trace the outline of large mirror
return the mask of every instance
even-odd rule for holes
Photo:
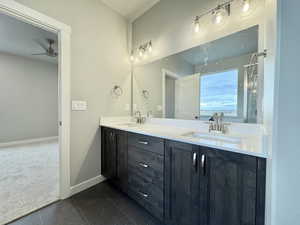
[[[258,58],[258,41],[259,27],[255,26],[230,35],[214,41],[210,42],[144,65],[135,65],[133,71],[133,107],[134,111],[141,111],[142,114],[160,118],[190,119],[208,120],[215,112],[223,112],[226,120],[231,122],[258,123],[262,122],[262,108],[261,106],[263,89],[262,84],[263,79]]]

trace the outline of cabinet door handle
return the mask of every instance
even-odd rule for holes
[[[150,144],[146,141],[139,141],[138,143],[141,144],[146,145]]]
[[[205,176],[205,171],[206,173],[205,169],[206,157],[204,154],[201,156],[201,167],[203,171],[203,175]]]
[[[149,197],[149,195],[142,192],[138,192],[142,197],[147,198]]]
[[[148,168],[150,166],[148,165],[143,163],[139,163],[140,166],[144,168]]]
[[[197,168],[197,154],[195,151],[193,154],[193,166],[196,172]]]

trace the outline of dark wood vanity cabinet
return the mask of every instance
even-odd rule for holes
[[[218,150],[170,141],[167,141],[165,155],[165,222],[169,225],[264,225],[265,177],[265,160],[260,158],[241,154]]]
[[[127,191],[127,182],[128,178],[127,169],[127,153],[128,155],[127,146],[127,132],[122,131],[108,128],[102,128],[101,136],[102,142],[101,161],[101,165],[102,175],[109,179],[120,189],[125,192]]]
[[[117,160],[116,137],[115,130],[108,128],[102,128],[101,135],[102,142],[101,161],[101,171],[102,175],[106,177],[108,179],[112,179],[116,177],[117,171]]]
[[[198,146],[176,142],[167,141],[166,145],[165,158],[165,223],[169,225],[193,225],[200,224],[199,209],[200,205],[199,196],[199,185],[200,173],[199,169]]]
[[[264,225],[266,160],[262,158],[204,147],[137,134],[102,127],[102,174],[119,187],[154,216],[168,225]]]
[[[201,225],[215,225],[219,224],[226,225],[264,225],[264,204],[265,198],[264,194],[265,190],[265,160],[256,157],[201,147],[199,151],[200,155],[201,172],[200,173],[200,200],[201,204],[200,208],[201,218]]]

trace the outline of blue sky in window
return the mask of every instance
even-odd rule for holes
[[[237,114],[237,105],[238,83],[238,70],[232,70],[228,71],[222,72],[206,75],[201,76],[200,89],[200,110],[202,115],[211,115],[215,112],[225,112],[225,115],[236,116]]]

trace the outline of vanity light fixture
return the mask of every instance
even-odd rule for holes
[[[242,0],[242,11],[245,12],[249,11],[250,7],[251,7],[250,2],[252,0]]]
[[[135,56],[135,51],[133,50],[131,51],[130,60],[130,61],[135,62],[133,61],[138,61],[138,58],[144,58],[148,55],[147,54],[152,52],[153,50],[153,46],[152,41],[149,41],[139,46],[136,51],[138,56]]]
[[[231,1],[230,1],[228,2],[227,2],[223,4],[219,5],[215,8],[213,9],[211,13],[212,13],[213,21],[214,24],[220,24],[225,16],[230,16],[231,10]]]
[[[131,51],[130,60],[132,62],[136,61],[135,60],[134,53],[135,52]]]
[[[195,33],[198,33],[200,30],[200,18],[202,18],[204,16],[211,14],[212,16],[212,20],[214,24],[220,24],[226,16],[230,16],[231,14],[231,6],[232,2],[237,1],[241,2],[242,1],[242,11],[245,12],[249,11],[249,10],[251,7],[251,2],[252,0],[229,0],[225,2],[216,6],[216,7],[207,11],[202,14],[195,17],[194,22],[194,29]]]
[[[152,41],[150,41],[148,46],[148,50],[150,54],[151,53],[153,49],[152,46]]]
[[[200,16],[196,16],[194,23],[195,28],[194,26],[194,28],[196,33],[198,33],[200,30]]]

